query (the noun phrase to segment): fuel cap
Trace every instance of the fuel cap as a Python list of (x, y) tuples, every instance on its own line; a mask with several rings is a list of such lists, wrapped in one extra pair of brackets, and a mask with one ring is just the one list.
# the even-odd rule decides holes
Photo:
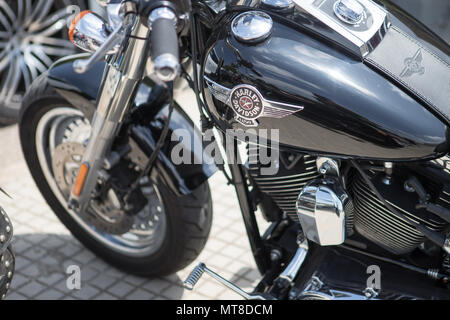
[(360, 2), (356, 0), (337, 0), (334, 5), (334, 12), (337, 17), (342, 21), (346, 23), (354, 25), (360, 23), (366, 15), (364, 6)]
[(232, 23), (232, 32), (235, 37), (239, 40), (243, 42), (247, 42), (252, 43), (262, 41), (271, 35), (272, 30), (273, 26), (273, 22), (270, 16), (264, 12), (258, 11), (250, 11), (239, 14), (237, 17), (235, 17)]
[(263, 7), (277, 11), (282, 11), (294, 9), (295, 3), (291, 0), (261, 0), (261, 5), (262, 3)]

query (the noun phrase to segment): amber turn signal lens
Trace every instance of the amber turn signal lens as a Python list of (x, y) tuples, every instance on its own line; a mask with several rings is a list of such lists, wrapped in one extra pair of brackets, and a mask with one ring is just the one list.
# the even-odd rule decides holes
[(72, 23), (69, 29), (69, 38), (71, 42), (75, 44), (74, 41), (74, 34), (77, 25), (83, 17), (87, 14), (92, 13), (92, 11), (90, 10), (86, 10), (84, 11), (83, 11), (76, 16), (72, 22)]
[(89, 169), (88, 165), (85, 163), (83, 163), (80, 167), (75, 184), (73, 190), (73, 194), (77, 197), (80, 195)]

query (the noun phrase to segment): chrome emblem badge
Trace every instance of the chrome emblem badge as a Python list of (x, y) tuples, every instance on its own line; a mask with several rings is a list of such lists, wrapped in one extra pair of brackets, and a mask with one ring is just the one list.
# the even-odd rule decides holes
[(206, 77), (205, 78), (211, 93), (217, 100), (231, 107), (235, 114), (235, 120), (241, 124), (248, 127), (256, 127), (259, 123), (256, 119), (263, 117), (268, 117), (281, 119), (293, 114), (304, 109), (304, 107), (302, 106), (288, 104), (267, 100), (261, 94), (255, 87), (248, 85), (239, 85), (231, 89), (222, 86)]
[(425, 73), (425, 69), (421, 64), (421, 63), (423, 59), (421, 49), (417, 49), (419, 50), (414, 54), (414, 56), (410, 58), (406, 58), (404, 61), (405, 66), (403, 70), (400, 75), (400, 77), (409, 77), (416, 73), (419, 75), (423, 75)]
[(259, 93), (255, 90), (249, 86), (244, 85), (238, 86), (233, 89), (230, 96), (230, 100), (231, 106), (236, 114), (241, 117), (245, 119), (251, 120), (256, 119), (262, 114), (263, 110), (263, 106), (262, 99)]

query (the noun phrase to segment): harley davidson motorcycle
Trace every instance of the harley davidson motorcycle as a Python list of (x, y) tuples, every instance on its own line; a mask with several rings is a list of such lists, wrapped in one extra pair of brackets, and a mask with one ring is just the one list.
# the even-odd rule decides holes
[[(192, 263), (204, 246), (211, 227), (212, 207), (207, 178), (221, 169), (236, 191), (254, 258), (263, 278), (251, 294), (244, 291), (200, 263), (184, 283), (191, 290), (205, 272), (247, 299), (448, 299), (450, 270), (450, 132), (450, 85), (449, 46), (419, 22), (388, 1), (354, 0), (139, 0), (101, 1), (107, 12), (107, 20), (87, 10), (74, 19), (69, 35), (73, 43), (89, 53), (60, 59), (33, 84), (25, 97), (21, 113), (20, 132), (24, 155), (38, 187), (58, 217), (84, 245), (114, 265), (137, 275), (159, 275), (172, 273)], [(175, 79), (185, 78), (195, 94), (201, 115), (201, 131), (197, 128), (173, 97)], [(264, 174), (266, 166), (258, 157), (251, 159), (255, 149), (277, 153), (276, 173)], [(255, 143), (236, 134), (231, 144), (223, 142), (235, 131), (249, 132), (260, 139), (262, 131), (279, 130), (278, 140), (266, 137)], [(210, 157), (208, 150), (221, 144), (229, 161), (226, 167), (211, 161), (194, 161)], [(180, 145), (192, 164), (174, 161), (172, 154)], [(255, 214), (258, 209), (271, 226), (260, 234)], [(238, 149), (245, 145), (250, 158), (245, 164)], [(213, 127), (222, 139), (204, 139)], [(175, 142), (181, 130), (190, 134)]]

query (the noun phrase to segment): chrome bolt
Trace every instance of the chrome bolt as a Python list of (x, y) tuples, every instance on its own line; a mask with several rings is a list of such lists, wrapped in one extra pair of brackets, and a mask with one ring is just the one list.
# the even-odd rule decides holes
[(405, 181), (404, 186), (404, 190), (410, 193), (412, 193), (416, 191), (409, 185), (408, 181)]
[(1, 235), (0, 236), (0, 243), (1, 243), (5, 242), (6, 238), (3, 234)]
[(379, 294), (378, 291), (371, 287), (367, 287), (363, 292), (366, 298), (369, 299), (376, 298), (378, 295)]
[(273, 249), (270, 254), (270, 257), (271, 261), (276, 261), (280, 260), (282, 255), (280, 251), (277, 249)]

